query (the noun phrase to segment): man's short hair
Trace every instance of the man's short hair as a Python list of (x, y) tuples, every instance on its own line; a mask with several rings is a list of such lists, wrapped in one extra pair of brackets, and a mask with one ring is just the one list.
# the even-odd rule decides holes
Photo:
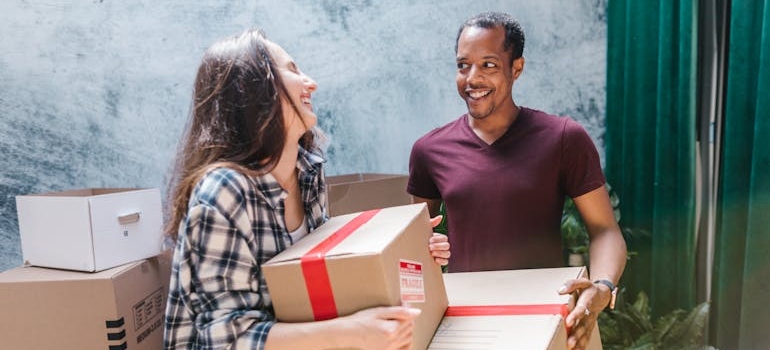
[(524, 48), (525, 38), (524, 33), (519, 23), (513, 17), (508, 14), (499, 12), (483, 12), (465, 21), (458, 31), (455, 46), (455, 52), (457, 52), (459, 39), (464, 29), (469, 27), (492, 28), (499, 26), (503, 27), (505, 31), (504, 50), (512, 53), (512, 60), (522, 57)]

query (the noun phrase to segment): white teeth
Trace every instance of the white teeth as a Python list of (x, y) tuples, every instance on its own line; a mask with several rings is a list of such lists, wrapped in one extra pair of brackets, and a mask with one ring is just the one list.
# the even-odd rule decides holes
[(311, 99), (310, 98), (306, 98), (304, 97), (300, 99), (303, 104), (309, 104), (311, 103)]
[(481, 98), (487, 95), (492, 91), (489, 90), (485, 90), (487, 91), (473, 91), (469, 92), (470, 97), (474, 98), (475, 99)]

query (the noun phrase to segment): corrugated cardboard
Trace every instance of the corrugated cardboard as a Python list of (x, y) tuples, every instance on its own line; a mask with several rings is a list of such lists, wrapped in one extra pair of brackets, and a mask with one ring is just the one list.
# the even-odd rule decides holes
[[(567, 333), (561, 312), (566, 312), (574, 307), (575, 301), (573, 295), (560, 295), (556, 292), (566, 280), (585, 276), (586, 270), (582, 267), (451, 273), (443, 274), (449, 301), (449, 308), (430, 345), (429, 350), (448, 350), (452, 349), (475, 350), (541, 349), (556, 350), (566, 349)], [(480, 305), (486, 311), (470, 316), (449, 316), (455, 311)], [(602, 350), (598, 326), (594, 329), (587, 350)], [(479, 315), (488, 311), (491, 306), (497, 315)]]
[[(334, 217), (262, 266), (278, 320), (286, 322), (300, 322), (326, 319), (330, 316), (317, 312), (319, 304), (312, 304), (311, 299), (323, 294), (324, 280), (327, 276), (334, 300), (321, 306), (337, 305), (331, 311), (339, 316), (344, 316), (369, 307), (401, 305), (403, 301), (423, 311), (416, 320), (414, 349), (425, 350), (448, 305), (440, 268), (429, 254), (428, 241), (432, 233), (426, 204), (417, 204), (385, 208), (377, 212), (356, 213)], [(306, 281), (307, 264), (303, 267), (303, 259), (315, 259), (320, 259), (325, 272), (308, 274)], [(365, 215), (372, 215), (370, 219), (347, 235), (343, 233)], [(329, 247), (325, 253), (318, 253), (319, 247)]]
[(104, 270), (130, 262), (154, 256), (162, 252), (162, 218), (160, 194), (158, 188), (142, 189), (102, 189), (92, 188), (59, 192), (16, 196), (16, 201), (23, 259), (27, 265), (92, 272)]
[(404, 175), (371, 173), (358, 173), (326, 177), (329, 188), (329, 208), (331, 217), (374, 209), (411, 204), (411, 197), (406, 191), (408, 176)]
[(157, 350), (162, 348), (163, 318), (168, 291), (171, 256), (169, 251), (155, 257), (94, 273), (34, 267), (20, 267), (0, 273), (0, 349), (46, 350), (51, 349), (112, 349)]

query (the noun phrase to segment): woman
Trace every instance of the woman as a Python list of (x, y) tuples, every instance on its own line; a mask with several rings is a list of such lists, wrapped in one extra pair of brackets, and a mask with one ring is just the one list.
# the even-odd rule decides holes
[[(261, 31), (252, 30), (214, 44), (205, 53), (196, 76), (191, 117), (182, 140), (170, 188), (171, 213), (166, 231), (176, 242), (169, 297), (165, 318), (164, 345), (166, 349), (230, 348), (239, 349), (317, 349), (334, 348), (409, 349), (412, 342), (413, 320), (421, 310), (404, 307), (377, 307), (327, 321), (288, 324), (276, 321), (260, 265), (322, 224), (327, 218), (327, 192), (315, 129), (317, 118), (313, 111), (311, 95), (318, 87), (313, 80), (301, 72), (293, 60), (281, 47), (267, 39)], [(449, 244), (443, 235), (432, 237), (428, 247), (438, 263), (447, 264)]]

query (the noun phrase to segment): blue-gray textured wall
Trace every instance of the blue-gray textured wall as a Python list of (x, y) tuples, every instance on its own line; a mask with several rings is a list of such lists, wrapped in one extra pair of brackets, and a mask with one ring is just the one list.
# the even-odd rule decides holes
[(527, 35), (525, 71), (514, 87), (514, 97), (518, 104), (574, 117), (588, 129), (602, 154), (605, 106), (606, 37), (606, 0), (511, 0), (347, 1), (339, 0), (225, 1), (3, 0), (0, 9), (0, 271), (22, 264), (15, 203), (15, 195), (91, 187), (164, 187), (164, 179), (188, 111), (193, 77), (203, 51), (212, 42), (251, 27), (261, 27), (293, 56), (303, 70), (317, 81), (319, 89), (313, 97), (321, 128), (330, 135), (327, 169), (329, 175), (357, 172), (406, 173), (410, 146), (420, 135), (464, 113), (464, 106), (455, 91), (454, 39), (459, 25), (469, 16), (485, 10), (505, 10), (519, 19)]

